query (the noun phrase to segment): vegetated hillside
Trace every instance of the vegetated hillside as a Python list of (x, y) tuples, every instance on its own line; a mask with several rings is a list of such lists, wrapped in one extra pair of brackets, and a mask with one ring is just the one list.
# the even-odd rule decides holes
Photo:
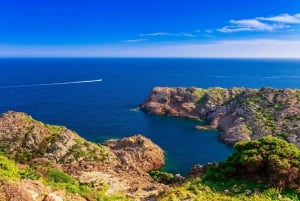
[(158, 198), (158, 200), (224, 200), (232, 201), (245, 200), (261, 201), (270, 200), (292, 201), (300, 200), (300, 151), (296, 146), (285, 141), (274, 137), (263, 137), (258, 140), (254, 140), (237, 143), (234, 147), (235, 152), (224, 161), (219, 163), (209, 164), (205, 166), (195, 166), (190, 174), (190, 179), (186, 180), (183, 184), (176, 185), (172, 188), (162, 193)]
[(285, 139), (289, 142), (293, 143), (300, 147), (300, 90), (294, 89), (282, 89), (264, 88), (258, 89), (236, 88), (225, 89), (223, 88), (214, 88), (204, 89), (192, 87), (186, 88), (154, 87), (145, 102), (138, 107), (147, 113), (154, 114), (167, 115), (180, 117), (197, 118), (205, 121), (213, 128), (218, 128), (221, 132), (220, 139), (227, 144), (232, 145), (240, 141), (255, 139), (270, 135)]
[(56, 126), (45, 124), (33, 119), (24, 113), (13, 112), (11, 111), (0, 115), (0, 200), (18, 201), (25, 200), (57, 201), (66, 200), (116, 200), (141, 199), (156, 194), (165, 188), (165, 186), (154, 181), (147, 172), (161, 168), (164, 164), (164, 152), (150, 140), (140, 135), (109, 142), (116, 145), (113, 150), (108, 147), (102, 145), (89, 142), (85, 140), (72, 131), (62, 126)]
[(272, 187), (279, 189), (293, 188), (300, 191), (300, 150), (294, 145), (280, 139), (273, 137), (264, 137), (257, 140), (248, 141), (236, 143), (234, 146), (235, 152), (224, 161), (208, 168), (206, 172), (206, 176), (208, 179), (223, 180), (227, 180), (231, 178), (235, 178), (258, 181), (265, 183)]

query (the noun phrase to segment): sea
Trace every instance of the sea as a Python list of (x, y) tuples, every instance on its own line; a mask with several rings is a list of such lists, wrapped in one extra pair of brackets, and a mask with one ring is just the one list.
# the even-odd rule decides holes
[(166, 164), (163, 170), (174, 173), (185, 175), (193, 165), (222, 161), (234, 151), (218, 140), (218, 131), (195, 130), (195, 126), (204, 123), (197, 120), (185, 119), (173, 117), (150, 115), (136, 109), (147, 97), (152, 88), (157, 86), (180, 87), (198, 87), (202, 88), (217, 87), (239, 87), (258, 88), (262, 87), (289, 88), (300, 88), (300, 60), (258, 59), (200, 59), (110, 58), (9, 58), (0, 60), (0, 113), (12, 110), (27, 113), (36, 119), (50, 124), (63, 125), (75, 131), (81, 136), (91, 141), (100, 143), (108, 139), (118, 139), (138, 134), (144, 135), (160, 146), (166, 152)]

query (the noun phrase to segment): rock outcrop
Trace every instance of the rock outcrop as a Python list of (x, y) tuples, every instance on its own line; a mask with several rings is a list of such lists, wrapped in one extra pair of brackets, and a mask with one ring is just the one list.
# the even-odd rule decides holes
[(236, 88), (225, 89), (223, 88), (214, 88), (204, 89), (192, 87), (193, 88), (183, 88), (155, 87), (151, 92), (149, 96), (144, 103), (139, 106), (140, 109), (148, 113), (153, 114), (174, 116), (200, 119), (206, 121), (210, 127), (219, 129), (221, 131), (220, 138), (224, 143), (231, 145), (235, 144), (236, 142), (253, 139), (257, 139), (266, 136), (271, 135), (286, 139), (288, 141), (295, 144), (300, 148), (300, 90), (292, 89), (282, 89), (264, 88), (258, 89)]
[(56, 126), (43, 123), (33, 119), (24, 113), (10, 111), (0, 116), (0, 151), (15, 157), (17, 161), (24, 162), (32, 160), (34, 158), (39, 158), (41, 157), (59, 163), (69, 163), (83, 161), (93, 161), (110, 162), (114, 161), (115, 156), (110, 151), (107, 147), (97, 145), (90, 142), (86, 141), (74, 132), (62, 126)]
[(109, 146), (119, 159), (121, 163), (127, 165), (136, 167), (146, 172), (153, 170), (161, 169), (165, 162), (164, 157), (164, 151), (150, 140), (146, 138), (141, 135), (136, 135), (131, 137), (130, 137), (119, 140), (112, 140), (106, 141), (105, 145)]
[[(119, 140), (114, 142), (114, 147), (110, 144), (112, 148), (86, 141), (74, 132), (62, 126), (56, 126), (42, 123), (36, 120), (24, 113), (10, 111), (0, 116), (0, 152), (24, 166), (37, 167), (38, 174), (46, 174), (49, 168), (55, 168), (75, 178), (77, 183), (89, 185), (96, 189), (108, 186), (106, 194), (122, 193), (137, 200), (139, 200), (150, 195), (156, 194), (161, 190), (165, 188), (165, 186), (154, 181), (147, 172), (153, 170), (160, 168), (164, 163), (164, 152), (150, 140), (140, 135)], [(15, 182), (9, 182), (10, 189), (5, 187), (7, 183), (0, 177), (0, 196), (9, 194), (14, 189), (20, 190), (18, 195), (23, 196), (21, 200), (36, 200), (34, 199), (27, 199), (31, 192), (37, 196), (48, 195), (44, 200), (59, 200), (60, 196), (50, 189), (45, 189), (44, 185), (36, 185), (45, 190), (42, 191), (27, 190), (20, 187), (21, 183)], [(90, 198), (81, 197), (80, 199), (75, 197), (69, 200), (90, 200)], [(66, 198), (66, 196), (61, 197)]]

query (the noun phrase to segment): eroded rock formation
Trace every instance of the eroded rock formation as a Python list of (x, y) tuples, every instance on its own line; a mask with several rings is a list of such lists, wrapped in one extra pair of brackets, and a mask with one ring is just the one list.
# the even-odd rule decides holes
[(151, 114), (167, 115), (172, 116), (194, 118), (200, 119), (205, 121), (213, 128), (218, 128), (221, 132), (220, 139), (225, 143), (231, 145), (239, 141), (261, 138), (263, 136), (271, 135), (286, 139), (288, 141), (295, 144), (300, 148), (300, 90), (292, 89), (280, 89), (266, 88), (257, 89), (235, 88), (226, 89), (222, 88), (214, 88), (204, 89), (192, 87), (190, 88), (183, 88), (155, 87), (143, 104), (140, 105), (140, 109)]

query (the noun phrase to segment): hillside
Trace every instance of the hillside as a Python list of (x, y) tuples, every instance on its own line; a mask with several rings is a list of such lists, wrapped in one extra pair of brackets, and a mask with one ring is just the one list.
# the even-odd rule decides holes
[[(11, 111), (0, 115), (0, 143), (1, 163), (0, 168), (6, 173), (0, 174), (0, 195), (8, 200), (42, 200), (46, 201), (75, 200), (100, 200), (105, 198), (113, 200), (117, 199), (115, 195), (119, 196), (121, 200), (129, 198), (141, 198), (156, 194), (161, 190), (164, 189), (164, 185), (157, 183), (149, 176), (147, 172), (161, 168), (164, 164), (164, 152), (156, 145), (148, 139), (140, 135), (109, 142), (116, 145), (112, 148), (86, 141), (74, 132), (62, 126), (56, 126), (43, 123), (33, 119), (24, 113), (13, 112)], [(14, 194), (18, 194), (18, 198), (13, 199), (16, 195)], [(59, 197), (56, 199), (46, 197)]]

